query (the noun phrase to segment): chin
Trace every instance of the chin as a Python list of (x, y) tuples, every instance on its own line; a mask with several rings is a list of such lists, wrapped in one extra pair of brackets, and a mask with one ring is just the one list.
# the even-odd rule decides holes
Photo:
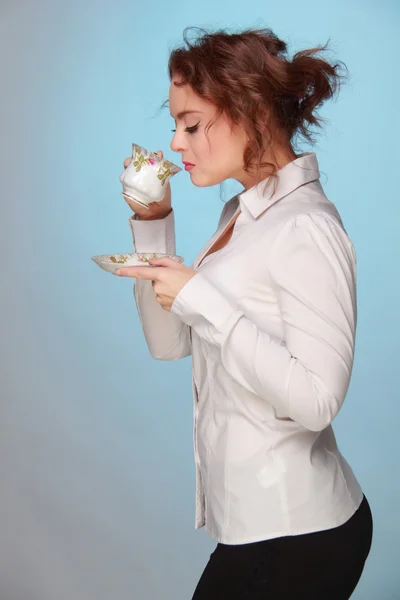
[(220, 177), (215, 176), (209, 176), (205, 175), (199, 176), (199, 175), (195, 173), (191, 173), (190, 178), (191, 176), (191, 182), (197, 187), (208, 187), (220, 184), (224, 179)]

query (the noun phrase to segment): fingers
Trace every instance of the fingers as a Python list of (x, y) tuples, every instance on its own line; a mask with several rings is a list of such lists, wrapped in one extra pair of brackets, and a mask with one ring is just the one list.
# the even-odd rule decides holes
[(181, 268), (181, 263), (169, 257), (160, 257), (162, 258), (150, 259), (149, 260), (149, 264), (153, 265), (155, 267), (159, 266), (162, 267), (170, 267)]
[(126, 267), (120, 268), (114, 272), (115, 274), (122, 277), (130, 277), (149, 280), (155, 280), (159, 279), (159, 274), (157, 269), (153, 267), (144, 267)]

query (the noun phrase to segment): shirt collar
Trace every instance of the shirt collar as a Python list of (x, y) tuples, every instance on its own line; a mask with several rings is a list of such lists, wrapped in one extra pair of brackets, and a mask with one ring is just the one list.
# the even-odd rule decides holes
[[(301, 154), (295, 159), (277, 171), (278, 178), (278, 182), (275, 193), (273, 193), (274, 181), (269, 176), (251, 188), (243, 192), (238, 195), (240, 207), (242, 211), (244, 205), (255, 219), (263, 212), (273, 204), (299, 187), (312, 181), (319, 179), (320, 175), (317, 158), (315, 152), (306, 152)], [(271, 185), (267, 184), (268, 179)], [(263, 191), (266, 186), (265, 193)]]

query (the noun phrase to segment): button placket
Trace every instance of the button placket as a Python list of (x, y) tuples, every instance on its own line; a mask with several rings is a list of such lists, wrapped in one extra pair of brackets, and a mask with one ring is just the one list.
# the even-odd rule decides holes
[[(205, 523), (205, 503), (203, 486), (201, 477), (200, 462), (197, 445), (197, 430), (198, 408), (198, 389), (195, 381), (193, 365), (192, 367), (192, 384), (194, 408), (193, 421), (193, 440), (195, 461), (196, 479), (196, 507), (195, 524), (196, 528), (202, 527)], [(192, 331), (190, 327), (190, 332), (191, 344), (192, 342)]]

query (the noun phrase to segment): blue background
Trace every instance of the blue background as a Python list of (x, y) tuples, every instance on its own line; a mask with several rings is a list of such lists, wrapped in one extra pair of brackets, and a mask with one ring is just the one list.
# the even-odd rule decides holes
[[(194, 478), (190, 358), (169, 364), (153, 360), (148, 353), (133, 299), (131, 279), (119, 279), (100, 270), (90, 259), (95, 254), (133, 251), (128, 219), (131, 211), (122, 198), (119, 176), (133, 141), (164, 154), (173, 161), (181, 158), (169, 149), (174, 124), (167, 109), (157, 111), (168, 95), (168, 51), (181, 42), (185, 26), (220, 28), (269, 27), (289, 44), (289, 53), (330, 41), (331, 57), (345, 61), (351, 78), (336, 100), (322, 107), (319, 114), (329, 120), (313, 148), (304, 143), (297, 151), (316, 151), (326, 194), (336, 205), (357, 251), (359, 308), (355, 366), (347, 400), (334, 425), (339, 444), (369, 498), (375, 520), (374, 544), (355, 600), (391, 600), (400, 597), (398, 542), (400, 531), (398, 348), (399, 332), (399, 198), (397, 188), (399, 121), (398, 51), (399, 2), (298, 1), (237, 3), (209, 0), (198, 3), (162, 2), (26, 0), (2, 0), (0, 30), (1, 92), (1, 260), (0, 547), (0, 597), (8, 600), (101, 600), (133, 598), (188, 600), (216, 543), (202, 530), (194, 531)], [(219, 187), (194, 188), (184, 171), (172, 179), (178, 250), (188, 265), (214, 231), (222, 206)], [(225, 200), (242, 188), (233, 181), (223, 186)]]

